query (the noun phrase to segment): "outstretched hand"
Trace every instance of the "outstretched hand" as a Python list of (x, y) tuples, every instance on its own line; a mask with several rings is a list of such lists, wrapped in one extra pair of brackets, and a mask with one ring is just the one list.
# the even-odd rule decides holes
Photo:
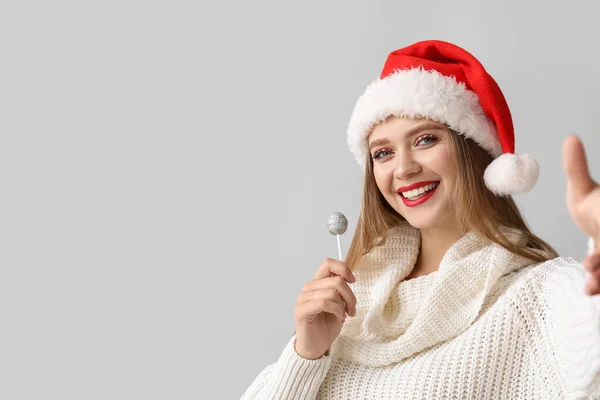
[(563, 167), (567, 178), (566, 199), (569, 214), (579, 229), (594, 240), (596, 244), (594, 252), (583, 260), (584, 267), (590, 272), (590, 276), (585, 285), (585, 292), (589, 295), (600, 294), (600, 185), (592, 179), (588, 168), (583, 144), (577, 136), (571, 135), (566, 138), (563, 144)]

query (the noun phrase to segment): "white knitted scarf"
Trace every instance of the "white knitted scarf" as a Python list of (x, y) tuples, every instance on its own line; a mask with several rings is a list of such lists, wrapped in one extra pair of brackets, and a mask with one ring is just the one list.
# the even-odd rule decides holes
[[(534, 263), (509, 251), (471, 231), (461, 238), (446, 252), (437, 271), (428, 278), (429, 287), (416, 314), (408, 326), (403, 315), (403, 305), (399, 300), (399, 288), (416, 263), (420, 247), (420, 231), (406, 223), (393, 229), (384, 245), (377, 247), (364, 257), (353, 272), (358, 280), (351, 287), (357, 299), (357, 313), (355, 317), (347, 318), (340, 334), (332, 345), (331, 352), (337, 356), (352, 362), (375, 367), (388, 365), (402, 360), (430, 347), (449, 340), (464, 332), (478, 316), (485, 298), (495, 283), (501, 276)], [(502, 230), (512, 242), (516, 243), (525, 238), (516, 231)]]

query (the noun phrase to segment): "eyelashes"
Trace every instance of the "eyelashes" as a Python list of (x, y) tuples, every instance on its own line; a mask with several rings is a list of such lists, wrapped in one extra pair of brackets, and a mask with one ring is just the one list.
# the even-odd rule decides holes
[[(426, 134), (420, 136), (415, 140), (414, 147), (421, 147), (429, 145), (441, 140), (432, 134)], [(376, 160), (386, 156), (386, 153), (392, 153), (392, 150), (388, 148), (385, 148), (378, 150), (373, 154), (372, 159)]]
[(382, 149), (375, 152), (372, 158), (374, 160), (381, 158), (382, 153), (387, 153), (385, 152), (391, 153), (391, 150), (387, 149)]
[(426, 139), (432, 139), (432, 141), (425, 144), (428, 144), (433, 143), (439, 140), (437, 137), (431, 134), (426, 134), (421, 136), (415, 140), (415, 144), (420, 143), (420, 142), (425, 140)]

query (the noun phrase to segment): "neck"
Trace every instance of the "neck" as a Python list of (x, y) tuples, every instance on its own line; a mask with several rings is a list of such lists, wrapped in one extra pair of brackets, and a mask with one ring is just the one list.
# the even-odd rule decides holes
[(453, 244), (457, 242), (463, 235), (454, 224), (447, 226), (440, 226), (432, 227), (420, 230), (421, 234), (421, 245), (419, 255), (415, 267), (411, 273), (412, 277), (424, 275), (437, 271), (443, 257)]

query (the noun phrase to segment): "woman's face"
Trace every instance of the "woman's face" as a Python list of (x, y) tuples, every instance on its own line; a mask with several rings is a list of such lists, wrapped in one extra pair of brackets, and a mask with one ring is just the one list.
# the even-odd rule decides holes
[(376, 126), (368, 137), (370, 155), (373, 160), (373, 171), (375, 180), (379, 189), (388, 203), (414, 227), (421, 229), (445, 225), (455, 221), (454, 209), (451, 204), (450, 194), (455, 184), (457, 168), (453, 159), (454, 149), (451, 138), (451, 134), (443, 124), (423, 119), (413, 119), (392, 117)]

